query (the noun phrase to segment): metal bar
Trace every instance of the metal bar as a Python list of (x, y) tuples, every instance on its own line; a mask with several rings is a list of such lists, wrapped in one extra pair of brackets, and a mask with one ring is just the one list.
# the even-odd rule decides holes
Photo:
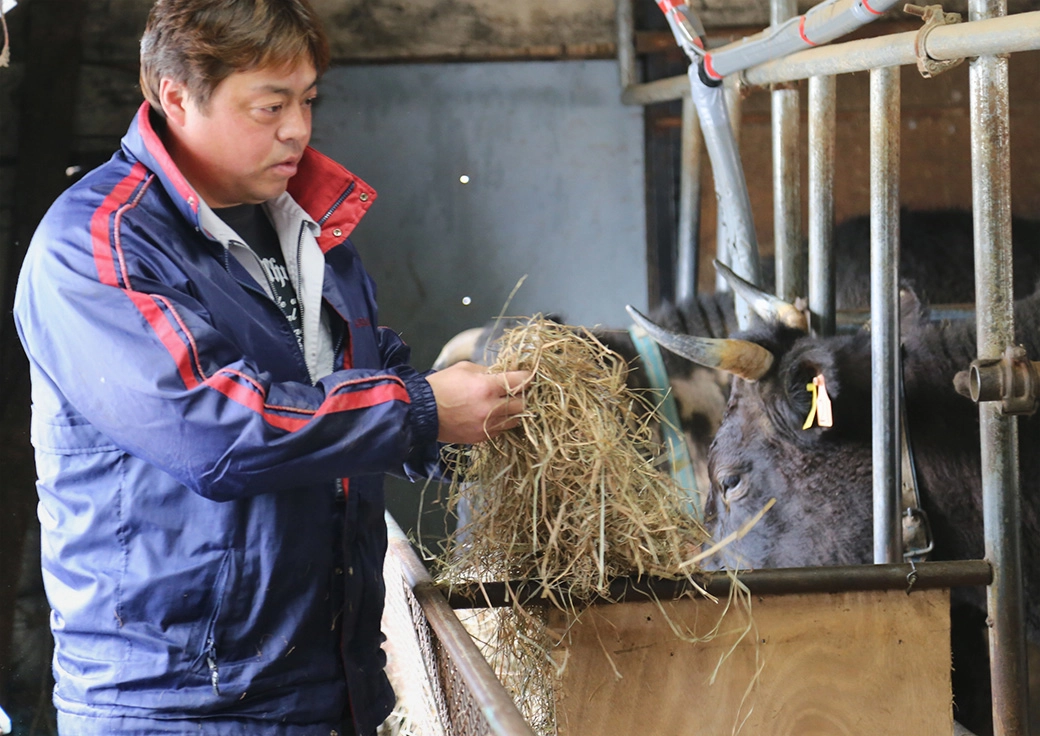
[(899, 252), (900, 68), (888, 67), (870, 71), (870, 134), (871, 168), (870, 172), (872, 407), (873, 486), (874, 502), (874, 559), (876, 563), (891, 563), (901, 559), (901, 543), (899, 509), (901, 464), (899, 422), (899, 375), (898, 272)]
[[(928, 317), (930, 321), (936, 322), (975, 319), (975, 303), (955, 304), (931, 304), (928, 309)], [(869, 309), (850, 309), (836, 311), (836, 327), (838, 332), (849, 333), (861, 328), (869, 323), (871, 315)]]
[[(789, 303), (807, 294), (806, 251), (801, 228), (800, 127), (799, 90), (795, 87), (782, 87), (771, 91), (773, 175), (773, 189), (775, 294)], [(795, 0), (770, 0), (771, 22), (775, 28), (798, 14)]]
[[(814, 48), (750, 68), (741, 74), (746, 83), (757, 86), (801, 80), (809, 77), (868, 71), (874, 68), (901, 65), (917, 65), (913, 46), (918, 32), (905, 32)], [(927, 53), (936, 61), (1040, 49), (1040, 10), (1009, 16), (942, 26), (934, 29), (928, 34)], [(642, 84), (634, 85), (623, 90), (621, 98), (624, 104), (644, 105), (681, 98), (688, 81), (685, 76), (677, 76)]]
[[(749, 84), (759, 85), (804, 78), (808, 76), (862, 71), (885, 66), (916, 65), (914, 46), (918, 32), (906, 32), (811, 49), (749, 69), (743, 74)], [(936, 60), (958, 59), (989, 53), (994, 54), (1036, 49), (1040, 48), (1040, 10), (1002, 18), (947, 25), (934, 28), (927, 37), (927, 55)]]
[(870, 11), (862, 0), (833, 0), (816, 5), (803, 16), (796, 18), (797, 6), (792, 4), (793, 11), (789, 17), (792, 21), (778, 24), (775, 19), (771, 21), (774, 25), (761, 33), (747, 37), (710, 51), (710, 68), (716, 77), (723, 77), (773, 59), (786, 57), (800, 50), (828, 43), (874, 21), (883, 13), (896, 4), (899, 0), (873, 0)]
[[(995, 736), (1016, 736), (1028, 734), (1027, 658), (1024, 631), (1024, 605), (1021, 560), (1021, 513), (1017, 417), (1002, 415), (999, 403), (979, 403), (985, 555), (994, 567), (994, 582), (987, 588), (990, 664)], [(1007, 58), (982, 54), (969, 66), (977, 331), (978, 357), (998, 357), (1015, 341), (1012, 288), (1010, 143)], [(971, 20), (1006, 15), (1006, 0), (968, 0)]]
[(394, 554), (400, 563), (404, 577), (421, 607), (432, 630), (451, 659), (487, 723), (491, 736), (535, 736), (533, 731), (458, 618), (440, 590), (434, 583), (400, 528), (390, 515), (385, 514), (388, 536), (388, 554)]
[(617, 56), (621, 88), (624, 90), (637, 83), (635, 39), (634, 0), (617, 0), (616, 11), (617, 33)]
[(814, 76), (809, 79), (808, 103), (809, 197), (808, 249), (810, 326), (814, 334), (826, 336), (835, 334), (836, 327), (835, 284), (835, 268), (833, 250), (835, 149), (836, 133), (836, 78), (832, 76)]
[[(742, 122), (742, 101), (740, 93), (740, 80), (736, 77), (731, 77), (723, 81), (722, 91), (727, 116), (732, 134), (732, 149), (729, 156), (723, 157), (717, 155), (712, 160), (713, 174), (716, 181), (716, 194), (719, 194), (719, 176), (729, 171), (729, 178), (740, 179), (743, 184), (744, 177), (739, 152)], [(753, 223), (743, 223), (740, 212), (728, 212), (727, 208), (733, 200), (732, 194), (725, 198), (717, 197), (716, 257), (744, 277), (760, 286), (760, 273), (756, 265), (753, 273), (743, 272), (736, 260), (737, 254), (731, 252), (730, 238), (744, 227), (750, 227), (750, 235), (754, 235)], [(746, 329), (750, 318), (748, 310), (738, 297), (737, 302), (737, 318), (741, 329)], [(716, 274), (716, 292), (730, 291), (730, 285), (720, 274)], [(748, 217), (750, 217), (750, 202), (748, 198), (746, 208)], [(746, 182), (743, 191), (743, 198), (747, 197)], [(714, 172), (717, 166), (721, 168), (723, 172)], [(725, 136), (720, 130), (717, 137)], [(757, 252), (757, 240), (755, 246)]]
[[(603, 603), (641, 601), (651, 598), (664, 601), (703, 591), (718, 597), (726, 597), (735, 580), (739, 580), (753, 594), (781, 594), (826, 593), (877, 590), (908, 590), (911, 573), (915, 573), (910, 591), (928, 589), (988, 585), (993, 578), (990, 564), (983, 560), (963, 560), (958, 561), (933, 561), (909, 564), (864, 565), (769, 569), (740, 572), (732, 576), (726, 572), (705, 573), (695, 576), (697, 588), (685, 579), (645, 578), (622, 578), (611, 582), (608, 596), (588, 602)], [(474, 583), (466, 585), (455, 585), (444, 593), (452, 608), (499, 607), (512, 605), (517, 600), (523, 605), (549, 602), (541, 585), (534, 581), (522, 580), (506, 582)], [(564, 602), (572, 600), (565, 590), (553, 589), (552, 599)]]
[(676, 272), (676, 300), (680, 303), (696, 297), (698, 277), (702, 157), (703, 139), (697, 112), (690, 94), (683, 96), (682, 115), (679, 208), (678, 231), (678, 247)]

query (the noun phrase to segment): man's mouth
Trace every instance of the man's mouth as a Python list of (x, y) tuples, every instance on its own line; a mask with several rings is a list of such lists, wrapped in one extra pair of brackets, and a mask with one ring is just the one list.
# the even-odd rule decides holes
[(297, 173), (298, 163), (298, 159), (288, 159), (272, 166), (271, 169), (276, 173), (282, 176), (291, 177)]

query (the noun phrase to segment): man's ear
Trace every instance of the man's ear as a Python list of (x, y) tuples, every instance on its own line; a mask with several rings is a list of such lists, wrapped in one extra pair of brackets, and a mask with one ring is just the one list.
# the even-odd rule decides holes
[(186, 118), (187, 108), (190, 103), (189, 94), (185, 83), (176, 81), (165, 76), (160, 82), (159, 91), (159, 100), (168, 121), (178, 126), (183, 126)]

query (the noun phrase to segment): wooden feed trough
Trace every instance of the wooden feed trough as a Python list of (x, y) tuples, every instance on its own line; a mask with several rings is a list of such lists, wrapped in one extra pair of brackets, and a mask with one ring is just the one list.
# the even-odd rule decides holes
[[(674, 736), (715, 735), (732, 733), (813, 736), (895, 733), (952, 734), (949, 638), (949, 596), (946, 590), (925, 590), (908, 596), (901, 590), (752, 596), (753, 630), (736, 643), (746, 626), (746, 613), (734, 607), (723, 620), (723, 632), (709, 642), (689, 643), (677, 640), (659, 605), (650, 602), (597, 606), (584, 612), (556, 654), (567, 662), (557, 693), (557, 723), (559, 736), (596, 736), (623, 733), (666, 734)], [(663, 604), (669, 618), (698, 635), (705, 636), (717, 621), (721, 607), (707, 600), (687, 599)], [(568, 622), (554, 612), (551, 620), (562, 629)], [(722, 656), (726, 656), (712, 685), (712, 675)]]
[[(710, 641), (693, 643), (678, 639), (668, 620), (701, 636), (714, 627), (724, 606), (699, 597), (671, 600), (668, 584), (655, 590), (663, 605), (630, 594), (629, 602), (591, 606), (574, 623), (554, 608), (548, 616), (551, 628), (570, 633), (553, 655), (567, 662), (555, 692), (559, 736), (746, 734), (758, 736), (846, 736), (887, 733), (954, 734), (951, 710), (949, 586), (986, 585), (991, 573), (987, 562), (918, 563), (917, 580), (908, 596), (905, 583), (909, 564), (751, 572), (740, 576), (751, 591), (752, 632), (733, 646), (747, 626), (746, 614), (736, 604), (724, 618), (720, 634)], [(492, 734), (529, 736), (533, 734), (453, 610), (505, 602), (501, 584), (485, 585), (485, 594), (462, 590), (448, 597), (432, 582), (396, 524), (389, 520), (391, 537), (387, 566), (387, 615), (384, 619), (391, 674), (412, 734)], [(723, 602), (729, 581), (718, 577), (707, 588)], [(731, 648), (712, 685), (708, 684), (722, 654)]]

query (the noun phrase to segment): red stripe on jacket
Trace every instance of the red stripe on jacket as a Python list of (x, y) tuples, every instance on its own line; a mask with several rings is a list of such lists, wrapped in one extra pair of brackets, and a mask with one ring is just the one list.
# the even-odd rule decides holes
[[(344, 411), (366, 408), (394, 400), (407, 403), (411, 400), (404, 386), (395, 376), (379, 376), (375, 380), (393, 379), (394, 383), (380, 384), (371, 388), (329, 396), (316, 411), (299, 409), (294, 407), (279, 407), (266, 404), (264, 390), (250, 377), (237, 371), (223, 370), (206, 381), (206, 385), (219, 391), (232, 400), (262, 415), (266, 422), (278, 428), (291, 432), (302, 429), (313, 417)], [(272, 410), (302, 413), (307, 417), (294, 417), (273, 413)], [(242, 379), (248, 383), (242, 383), (235, 378)], [(350, 384), (340, 384), (337, 388)]]
[(137, 202), (130, 202), (130, 196), (144, 180), (148, 172), (142, 164), (135, 163), (126, 177), (119, 182), (105, 198), (91, 218), (91, 233), (94, 257), (100, 282), (108, 286), (120, 287), (113, 255), (113, 249), (118, 250), (118, 231), (113, 238), (113, 214), (120, 213)]
[[(161, 297), (131, 290), (118, 231), (122, 213), (136, 205), (147, 188), (137, 189), (150, 175), (139, 161), (105, 198), (91, 218), (92, 247), (100, 283), (122, 290), (145, 318), (173, 359), (184, 386), (189, 390), (200, 386), (200, 376), (206, 385), (218, 391), (237, 403), (258, 413), (271, 425), (291, 432), (304, 427), (312, 417), (364, 408), (394, 400), (410, 403), (410, 398), (402, 381), (396, 376), (386, 375), (338, 384), (316, 410), (302, 410), (292, 407), (269, 406), (266, 402), (266, 390), (248, 374), (224, 369), (211, 378), (205, 377), (195, 340), (187, 326), (180, 318), (171, 302)], [(389, 380), (393, 382), (349, 392), (337, 393), (339, 388), (373, 380)], [(308, 414), (306, 418), (289, 417), (275, 413), (280, 410)], [(232, 377), (237, 376), (252, 385), (245, 385)], [(122, 279), (117, 276), (117, 260)]]

